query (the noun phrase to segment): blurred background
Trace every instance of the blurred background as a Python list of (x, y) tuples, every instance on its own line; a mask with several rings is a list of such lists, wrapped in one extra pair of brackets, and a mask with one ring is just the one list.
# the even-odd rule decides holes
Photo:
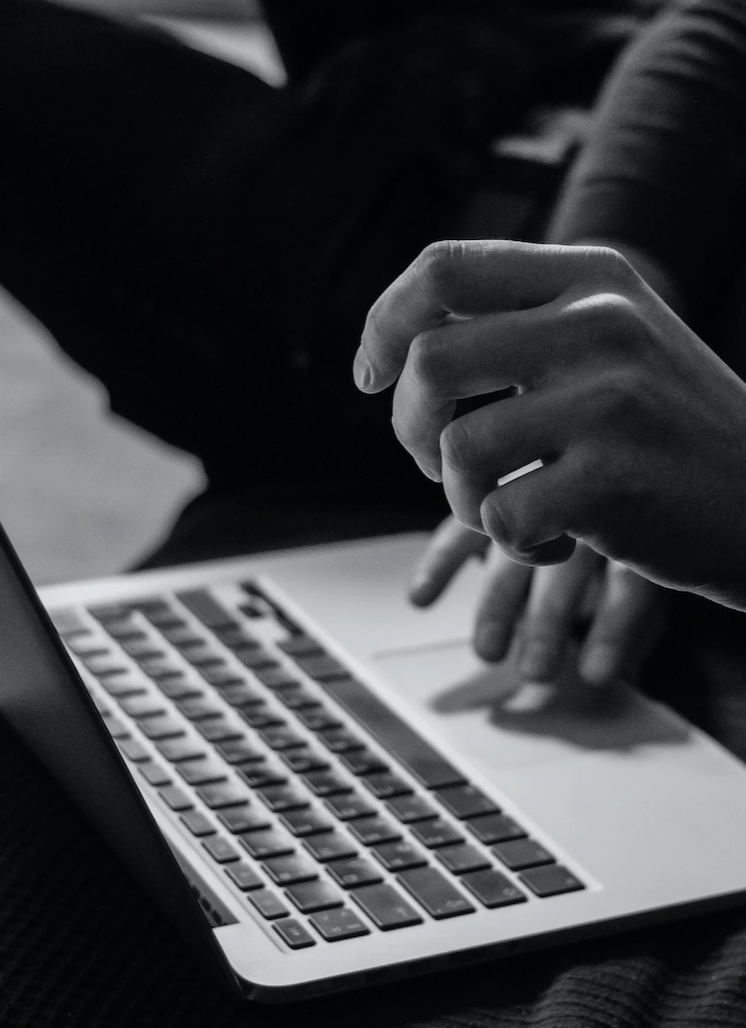
[[(201, 486), (199, 464), (108, 414), (101, 388), (57, 352), (44, 329), (6, 294), (0, 291), (0, 518), (36, 585), (114, 573), (129, 567), (156, 542), (185, 501)], [(82, 0), (76, 4), (114, 15), (152, 20), (194, 46), (251, 69), (275, 85), (283, 82), (283, 73), (272, 40), (254, 0)]]

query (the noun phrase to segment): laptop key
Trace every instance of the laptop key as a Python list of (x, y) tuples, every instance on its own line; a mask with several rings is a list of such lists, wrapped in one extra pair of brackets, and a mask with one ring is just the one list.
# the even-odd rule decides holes
[(311, 707), (318, 707), (318, 702), (317, 697), (304, 686), (300, 685), (295, 685), (291, 687), (276, 689), (275, 694), (280, 701), (289, 709), (295, 711)]
[(146, 761), (150, 759), (150, 754), (146, 748), (138, 740), (131, 738), (124, 738), (115, 740), (120, 750), (130, 761), (138, 763)]
[(585, 885), (571, 872), (563, 866), (555, 864), (524, 870), (519, 877), (539, 898), (545, 898), (584, 889)]
[(140, 660), (139, 665), (144, 674), (153, 679), (156, 680), (173, 676), (183, 677), (184, 671), (182, 667), (175, 663), (169, 658), (160, 657)]
[(131, 717), (136, 719), (153, 717), (157, 715), (164, 715), (166, 711), (161, 700), (147, 695), (134, 695), (117, 698), (119, 705), (123, 711)]
[(326, 865), (329, 872), (336, 882), (345, 889), (352, 889), (362, 885), (376, 883), (382, 881), (383, 877), (377, 867), (364, 857), (359, 856), (338, 859), (330, 862)]
[(174, 700), (180, 700), (192, 696), (196, 697), (203, 695), (201, 689), (182, 672), (179, 672), (170, 676), (157, 679), (155, 683), (158, 689), (168, 698)]
[(375, 809), (365, 797), (353, 792), (352, 793), (329, 796), (324, 799), (325, 806), (341, 821), (351, 821), (358, 818), (369, 817), (377, 813)]
[(293, 658), (303, 671), (316, 681), (327, 682), (347, 677), (349, 673), (341, 663), (329, 654), (322, 652), (309, 654), (292, 654)]
[(251, 727), (257, 729), (261, 729), (272, 726), (283, 726), (287, 723), (268, 706), (264, 705), (253, 705), (249, 707), (240, 707), (239, 713), (243, 720)]
[(193, 741), (187, 738), (178, 738), (161, 741), (156, 744), (159, 751), (166, 759), (173, 763), (179, 762), (183, 760), (194, 759), (207, 756), (202, 744)]
[(233, 651), (240, 661), (248, 668), (252, 670), (256, 670), (261, 668), (278, 667), (282, 667), (266, 649), (254, 642), (249, 645), (241, 645), (233, 647)]
[(274, 923), (273, 927), (287, 945), (294, 950), (310, 947), (316, 945), (316, 941), (304, 926), (298, 921), (292, 918), (285, 918)]
[(328, 882), (316, 878), (316, 880), (293, 884), (287, 887), (285, 892), (298, 909), (305, 914), (311, 913), (321, 910), (343, 906), (343, 899), (339, 892)]
[(291, 749), (297, 747), (303, 746), (307, 743), (305, 739), (286, 724), (266, 728), (259, 732), (259, 736), (271, 749), (279, 751)]
[(271, 827), (271, 822), (264, 811), (250, 806), (247, 800), (242, 806), (225, 809), (218, 813), (218, 820), (231, 832), (235, 834), (267, 829)]
[(358, 915), (348, 908), (342, 908), (323, 911), (311, 915), (309, 920), (325, 941), (334, 942), (359, 936), (370, 934), (370, 930)]
[(172, 810), (177, 811), (182, 811), (191, 809), (194, 805), (190, 797), (185, 794), (178, 786), (168, 786), (158, 791), (161, 797)]
[(310, 772), (302, 776), (303, 781), (316, 796), (325, 797), (353, 791), (347, 780), (336, 771), (319, 770)]
[(322, 834), (303, 839), (303, 844), (306, 850), (318, 861), (322, 863), (341, 858), (358, 856), (357, 849), (350, 839), (340, 833), (335, 832)]
[(503, 814), (490, 814), (465, 821), (467, 826), (481, 843), (491, 844), (527, 836), (527, 832), (511, 818)]
[(260, 761), (266, 759), (264, 752), (260, 750), (243, 738), (239, 738), (232, 740), (227, 740), (218, 744), (215, 748), (217, 753), (229, 764), (235, 764), (245, 762)]
[(330, 728), (319, 731), (319, 737), (326, 747), (333, 753), (347, 753), (351, 751), (366, 749), (362, 740), (351, 732), (343, 728), (335, 729)]
[(280, 754), (282, 760), (291, 771), (301, 774), (317, 770), (328, 770), (329, 764), (323, 756), (304, 743), (302, 747), (291, 749)]
[(474, 912), (475, 908), (441, 872), (433, 867), (426, 867), (401, 872), (397, 877), (399, 881), (432, 918), (439, 920)]
[(206, 759), (199, 759), (192, 761), (185, 761), (178, 764), (176, 770), (185, 782), (190, 785), (199, 785), (224, 781), (226, 777), (225, 767)]
[[(220, 693), (231, 706), (240, 707), (247, 707), (253, 705), (262, 705), (266, 703), (266, 696), (257, 688), (239, 679), (234, 678), (233, 680), (217, 683)], [(206, 677), (204, 668), (199, 670)]]
[(554, 857), (542, 846), (536, 840), (526, 838), (513, 840), (498, 844), (492, 847), (492, 852), (511, 870), (520, 870), (534, 866), (555, 863)]
[(437, 818), (439, 813), (437, 809), (425, 799), (415, 794), (393, 797), (386, 803), (387, 808), (403, 823), (407, 824), (424, 820)]
[(296, 677), (281, 665), (275, 663), (271, 666), (253, 668), (253, 673), (265, 686), (274, 690), (279, 690), (288, 687), (301, 685)]
[(182, 603), (204, 624), (209, 628), (224, 628), (237, 626), (237, 622), (211, 594), (206, 588), (198, 588), (183, 591), (176, 594), (176, 598)]
[(187, 719), (196, 721), (221, 716), (221, 710), (212, 703), (206, 697), (200, 696), (186, 698), (177, 702), (176, 705), (179, 710)]
[(287, 854), (294, 852), (294, 846), (290, 837), (276, 829), (270, 829), (262, 831), (256, 831), (241, 835), (239, 839), (240, 843), (252, 857), (258, 860), (265, 860), (271, 857)]
[(209, 809), (219, 809), (235, 805), (240, 805), (247, 802), (246, 791), (239, 782), (232, 781), (219, 781), (212, 784), (206, 784), (199, 787), (196, 791), (198, 796)]
[(325, 730), (340, 728), (340, 723), (338, 717), (321, 704), (317, 704), (313, 707), (303, 708), (297, 711), (296, 714), (298, 721), (311, 731), (318, 732)]
[(193, 810), (184, 813), (180, 815), (180, 819), (194, 836), (200, 837), (215, 834), (216, 830), (212, 823), (207, 816), (200, 811)]
[(377, 884), (358, 888), (351, 894), (353, 898), (378, 928), (384, 931), (410, 926), (423, 923), (423, 918), (407, 901), (394, 886), (387, 884)]
[(457, 844), (465, 841), (456, 829), (444, 819), (438, 819), (419, 822), (411, 826), (411, 832), (422, 844), (431, 849), (447, 845)]
[(159, 786), (171, 784), (172, 780), (170, 774), (162, 767), (153, 761), (147, 761), (139, 766), (138, 770), (149, 783), (151, 786)]
[(252, 789), (278, 784), (284, 784), (287, 780), (287, 776), (281, 768), (267, 761), (249, 764), (238, 769), (238, 776)]
[(125, 738), (130, 734), (129, 729), (118, 717), (106, 712), (99, 707), (99, 711), (104, 719), (105, 726), (113, 738)]
[(289, 885), (299, 882), (310, 881), (319, 877), (319, 868), (298, 853), (266, 859), (263, 864), (264, 869), (275, 884), (282, 885)]
[(373, 846), (372, 851), (387, 871), (399, 871), (421, 866), (427, 865), (428, 861), (418, 849), (409, 842), (402, 840)]
[(106, 691), (112, 696), (116, 698), (132, 695), (142, 694), (146, 691), (143, 684), (142, 679), (133, 674), (124, 672), (104, 676), (100, 678), (101, 683)]
[(162, 714), (143, 719), (139, 723), (139, 728), (146, 737), (153, 740), (157, 740), (180, 737), (185, 735), (183, 724), (179, 721), (169, 714)]
[(492, 869), (486, 869), (465, 874), (461, 880), (478, 900), (489, 909), (526, 902), (527, 898), (523, 892), (504, 875), (499, 871)]
[(308, 794), (292, 784), (281, 784), (257, 789), (256, 794), (269, 809), (274, 812), (280, 812), (301, 809), (310, 805)]
[(120, 646), (129, 656), (138, 661), (147, 658), (154, 658), (165, 657), (164, 649), (159, 643), (155, 643), (143, 634), (140, 636), (134, 636), (120, 640)]
[(355, 751), (340, 756), (341, 763), (353, 774), (357, 776), (369, 774), (373, 772), (388, 772), (390, 769), (379, 757), (370, 750), (365, 749), (360, 751)]
[(286, 811), (282, 813), (280, 820), (289, 831), (296, 837), (303, 837), (331, 831), (334, 827), (332, 820), (313, 808), (307, 806), (303, 809)]
[(265, 919), (273, 920), (289, 916), (291, 912), (272, 891), (265, 888), (247, 893), (247, 897), (251, 903)]
[(464, 784), (439, 790), (435, 793), (445, 807), (458, 819), (472, 818), (482, 814), (495, 813), (501, 812), (494, 802), (476, 787), (470, 784)]
[(458, 875), (488, 868), (491, 866), (489, 861), (477, 847), (467, 843), (443, 847), (436, 850), (436, 856), (451, 873)]
[(127, 664), (118, 656), (109, 652), (96, 652), (81, 658), (87, 670), (97, 677), (125, 672), (129, 670)]
[(371, 817), (356, 820), (350, 823), (350, 832), (364, 845), (369, 846), (401, 839), (401, 832), (396, 825), (380, 815), (375, 815)]
[(205, 740), (216, 743), (230, 741), (239, 741), (242, 737), (242, 733), (238, 730), (222, 715), (217, 718), (211, 718), (207, 720), (195, 722), (195, 727)]
[(313, 638), (300, 634), (290, 636), (288, 639), (278, 642), (278, 648), (288, 655), (293, 657), (314, 654), (318, 655), (324, 653), (321, 647)]
[(398, 775), (385, 771), (362, 776), (362, 780), (368, 789), (379, 799), (385, 799), (398, 796), (411, 795), (413, 791), (410, 785)]
[(258, 874), (247, 864), (240, 861), (230, 865), (224, 869), (226, 874), (242, 891), (248, 891), (264, 887), (264, 883)]

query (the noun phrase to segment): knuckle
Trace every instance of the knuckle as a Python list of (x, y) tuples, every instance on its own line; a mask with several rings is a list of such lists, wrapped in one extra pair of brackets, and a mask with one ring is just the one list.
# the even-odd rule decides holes
[(474, 472), (479, 464), (479, 454), (472, 434), (464, 418), (457, 418), (444, 429), (440, 437), (440, 446), (443, 461), (456, 471)]
[(632, 284), (636, 279), (635, 273), (628, 261), (617, 249), (607, 246), (588, 247), (588, 259), (592, 261), (601, 276), (623, 284)]
[(418, 271), (424, 277), (437, 285), (450, 278), (455, 261), (463, 252), (462, 242), (455, 240), (438, 240), (426, 246), (417, 259)]
[(431, 329), (419, 334), (412, 342), (409, 353), (409, 361), (411, 370), (417, 379), (432, 389), (443, 384), (444, 366), (444, 345), (442, 333), (437, 329)]

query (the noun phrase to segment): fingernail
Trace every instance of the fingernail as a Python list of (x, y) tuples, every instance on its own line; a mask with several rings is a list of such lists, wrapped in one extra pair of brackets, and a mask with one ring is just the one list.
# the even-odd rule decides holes
[(474, 642), (476, 653), (485, 660), (495, 662), (502, 660), (505, 655), (506, 634), (502, 624), (486, 622), (477, 627)]
[(581, 658), (580, 673), (583, 680), (593, 685), (607, 685), (619, 676), (618, 659), (618, 651), (613, 647), (602, 643), (591, 647)]
[(524, 679), (531, 680), (545, 681), (554, 675), (554, 665), (556, 658), (556, 654), (553, 648), (548, 647), (545, 643), (536, 641), (526, 643), (520, 657), (519, 668), (520, 674)]
[(409, 589), (409, 598), (412, 603), (418, 606), (428, 606), (435, 596), (435, 584), (432, 578), (428, 576), (416, 577), (411, 583)]
[(543, 709), (553, 697), (555, 690), (554, 685), (543, 682), (525, 682), (518, 690), (503, 703), (503, 709), (511, 713), (524, 713), (537, 712)]
[(356, 385), (361, 391), (367, 391), (371, 383), (372, 377), (372, 369), (362, 347), (359, 347), (354, 359), (353, 368), (353, 374)]

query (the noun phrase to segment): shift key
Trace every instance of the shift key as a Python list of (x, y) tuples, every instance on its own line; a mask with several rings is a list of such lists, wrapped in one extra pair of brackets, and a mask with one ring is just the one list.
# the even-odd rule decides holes
[(402, 872), (397, 876), (398, 880), (434, 919), (442, 919), (474, 912), (475, 908), (441, 872), (431, 866)]

